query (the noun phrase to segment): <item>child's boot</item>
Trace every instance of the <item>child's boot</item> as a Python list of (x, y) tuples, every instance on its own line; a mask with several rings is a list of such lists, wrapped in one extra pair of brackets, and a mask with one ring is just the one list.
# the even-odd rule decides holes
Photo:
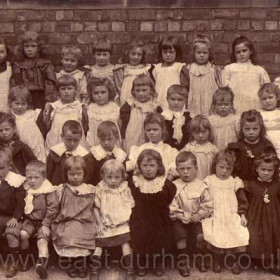
[(21, 250), (20, 252), (19, 259), (18, 270), (22, 272), (28, 271), (31, 267), (32, 265), (29, 259), (30, 256), (29, 255), (30, 252), (29, 249), (24, 249), (26, 250)]
[(7, 278), (11, 278), (15, 276), (17, 274), (18, 270), (18, 264), (19, 248), (17, 247), (15, 248), (9, 248), (8, 263), (6, 269), (5, 277)]
[(182, 277), (189, 277), (190, 273), (189, 268), (189, 254), (187, 249), (185, 248), (177, 251), (177, 267), (179, 272)]
[(138, 256), (140, 255), (136, 256), (139, 257), (139, 258), (137, 262), (138, 266), (137, 267), (137, 275), (140, 277), (145, 277), (147, 273), (148, 267), (148, 261), (149, 261), (147, 257), (143, 256)]
[(205, 256), (205, 252), (201, 251), (203, 250), (198, 250), (198, 251), (195, 258), (194, 257), (195, 264), (198, 270), (203, 273), (208, 271), (206, 262), (207, 256)]
[(48, 258), (47, 258), (41, 257), (43, 258), (39, 258), (36, 264), (36, 271), (37, 273), (40, 277), (40, 279), (47, 279), (48, 276), (47, 271)]
[(164, 270), (164, 260), (161, 256), (160, 258), (156, 260), (154, 270), (154, 274), (159, 277), (164, 275), (165, 271)]
[(232, 269), (231, 269), (233, 274), (240, 274), (242, 272), (241, 267), (239, 263), (239, 255), (237, 254), (235, 254), (235, 257)]
[(213, 272), (217, 273), (221, 273), (222, 267), (221, 265), (222, 261), (222, 255), (214, 253), (213, 256)]
[(93, 255), (91, 256), (90, 265), (89, 276), (89, 280), (98, 280), (99, 278), (99, 271), (101, 267), (101, 257), (97, 255)]
[(133, 280), (135, 279), (135, 275), (133, 267), (133, 261), (132, 254), (128, 254), (128, 255), (123, 256), (123, 263), (125, 267), (126, 271), (126, 280)]

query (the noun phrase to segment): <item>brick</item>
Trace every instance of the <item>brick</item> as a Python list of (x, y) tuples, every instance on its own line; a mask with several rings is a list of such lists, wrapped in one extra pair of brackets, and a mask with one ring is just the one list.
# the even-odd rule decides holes
[(124, 10), (104, 10), (101, 16), (101, 20), (108, 21), (125, 21), (127, 18), (127, 12)]
[(71, 22), (71, 32), (82, 32), (83, 30), (83, 23), (79, 22)]
[(274, 61), (274, 54), (268, 53), (260, 53), (262, 54), (258, 54), (258, 61), (260, 64), (265, 63), (273, 63)]
[(140, 32), (140, 34), (135, 34), (135, 38), (132, 39), (137, 39), (141, 40), (146, 43), (148, 42), (149, 43), (158, 43), (159, 41), (159, 37), (158, 33)]
[(150, 32), (153, 31), (153, 23), (151, 22), (142, 22), (140, 25), (140, 31), (146, 32)]
[(100, 11), (78, 11), (74, 12), (74, 20), (89, 21), (100, 21), (102, 16), (102, 12)]
[(176, 20), (182, 20), (184, 16), (184, 14), (182, 10), (173, 10), (173, 19)]
[(137, 21), (133, 22), (129, 21), (131, 22), (126, 22), (126, 31), (132, 32), (135, 31), (139, 31), (140, 29), (140, 23)]
[(129, 43), (131, 40), (131, 35), (128, 33), (124, 32), (120, 33), (122, 32), (115, 33), (117, 32), (112, 32), (108, 34), (108, 39), (111, 40), (112, 43), (118, 44), (122, 43), (123, 44)]
[(6, 43), (11, 47), (12, 50), (12, 46), (10, 45), (18, 45), (18, 42), (17, 37), (14, 33), (10, 34), (11, 33), (7, 34), (4, 34), (0, 36), (5, 39)]
[(112, 22), (112, 31), (118, 32), (125, 31), (125, 23), (123, 22)]
[(198, 20), (196, 19), (204, 20), (211, 19), (212, 17), (211, 10), (209, 9), (188, 9), (184, 11), (184, 19), (189, 20)]
[(71, 29), (71, 22), (64, 22), (66, 21), (62, 22), (63, 21), (59, 22), (61, 21), (57, 22), (56, 21), (55, 31), (58, 32), (69, 32)]
[(14, 26), (15, 28), (15, 33), (21, 33), (27, 30), (31, 30), (35, 31), (39, 33), (42, 31), (42, 23), (38, 22), (40, 23), (28, 23), (16, 22)]
[(22, 11), (18, 11), (16, 12), (17, 20), (20, 21), (43, 21), (45, 17), (44, 13), (41, 11), (37, 11), (26, 10)]
[(212, 46), (214, 53), (229, 53), (229, 45), (224, 43), (213, 43)]
[(71, 34), (66, 34), (52, 33), (54, 34), (49, 34), (49, 43), (52, 44), (67, 44), (71, 43), (72, 44), (76, 41), (73, 36), (69, 35)]
[(215, 42), (220, 43), (218, 42), (225, 43), (229, 43), (231, 44), (236, 37), (240, 36), (240, 34), (236, 32), (216, 32), (212, 35), (214, 35), (213, 40)]
[(228, 20), (230, 21), (224, 21), (223, 24), (223, 28), (226, 32), (227, 31), (235, 30), (237, 25), (237, 22), (233, 20)]
[(104, 32), (109, 31), (111, 31), (111, 22), (98, 22), (98, 31)]
[(219, 20), (213, 20), (215, 21), (211, 21), (210, 24), (210, 29), (213, 30), (222, 30), (223, 22)]
[(267, 9), (267, 18), (272, 19), (279, 19), (280, 17), (280, 11), (279, 7), (278, 9), (276, 8), (272, 8), (274, 9)]
[(9, 10), (4, 10), (0, 11), (0, 22), (11, 22), (16, 20), (16, 15), (15, 11)]
[(249, 30), (250, 28), (250, 21), (239, 21), (238, 24), (238, 30)]
[(272, 34), (272, 41), (280, 41), (280, 34)]
[(167, 31), (167, 22), (163, 21), (158, 21), (160, 22), (155, 22), (154, 27), (154, 31), (159, 32), (163, 32)]
[(275, 61), (276, 63), (280, 63), (280, 54), (275, 54)]
[(196, 21), (195, 25), (196, 24), (195, 30), (196, 29), (198, 31), (204, 31), (209, 29), (209, 22), (207, 21)]
[(55, 21), (56, 19), (56, 12), (54, 11), (46, 11), (46, 19), (49, 21)]
[(269, 33), (265, 32), (260, 32), (262, 33), (249, 33), (247, 36), (248, 38), (254, 42), (264, 42), (271, 41), (271, 35)]
[(84, 25), (84, 31), (97, 31), (97, 22), (85, 22)]
[(73, 18), (73, 11), (65, 11), (61, 10), (63, 11), (56, 11), (56, 20), (60, 21), (61, 20), (72, 20)]
[(174, 20), (173, 22), (169, 22), (168, 25), (168, 31), (173, 32), (180, 31), (181, 24), (179, 24), (181, 23), (177, 21), (175, 22)]
[(266, 10), (264, 9), (252, 9), (248, 10), (241, 10), (240, 13), (240, 18), (244, 18), (257, 19), (261, 19), (266, 18)]
[(85, 33), (81, 34), (80, 33), (77, 37), (77, 42), (80, 44), (93, 44), (95, 42), (96, 38), (97, 37), (93, 34)]
[(265, 29), (268, 30), (278, 30), (278, 21), (265, 21)]
[(229, 53), (227, 54), (215, 54), (215, 61), (216, 65), (223, 66), (229, 63), (230, 63), (230, 55)]
[(45, 48), (44, 49), (44, 53), (48, 54), (46, 55), (51, 55), (60, 54), (60, 47), (56, 45), (49, 45)]
[(182, 31), (194, 31), (196, 27), (196, 24), (192, 21), (183, 21), (182, 27)]
[(212, 15), (214, 19), (218, 19), (216, 18), (223, 19), (235, 19), (239, 18), (239, 10), (235, 9), (218, 9), (216, 10), (212, 10)]
[(128, 16), (129, 20), (155, 20), (155, 11), (153, 10), (129, 10), (128, 12)]
[(42, 25), (42, 32), (47, 32), (45, 33), (54, 32), (55, 30), (55, 22), (43, 22)]
[(251, 24), (253, 29), (256, 30), (263, 30), (264, 28), (264, 22), (262, 21), (252, 21)]
[(171, 10), (158, 10), (160, 11), (156, 11), (156, 20), (164, 20), (173, 19), (173, 11)]
[[(280, 42), (258, 42), (257, 44), (256, 42), (256, 47), (257, 53), (277, 53), (279, 51), (280, 47)], [(279, 69), (278, 70), (279, 72)]]
[(11, 23), (1, 23), (0, 26), (0, 33), (13, 33), (14, 31), (14, 25)]
[(267, 63), (269, 64), (264, 64), (260, 66), (263, 66), (269, 73), (271, 77), (275, 75), (271, 75), (272, 74), (276, 74), (278, 77), (279, 75), (279, 65), (277, 64)]

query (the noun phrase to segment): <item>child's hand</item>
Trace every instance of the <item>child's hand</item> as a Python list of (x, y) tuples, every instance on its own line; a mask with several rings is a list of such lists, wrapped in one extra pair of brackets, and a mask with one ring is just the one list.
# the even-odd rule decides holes
[(18, 222), (16, 218), (12, 218), (7, 222), (6, 226), (7, 224), (7, 227), (17, 227), (18, 226)]
[(97, 234), (100, 236), (102, 236), (104, 232), (105, 230), (106, 232), (106, 228), (103, 224), (99, 224), (101, 225), (98, 225), (97, 230)]
[(200, 221), (201, 219), (201, 215), (199, 213), (195, 213), (197, 214), (192, 215), (190, 219), (190, 222), (196, 223)]
[(247, 219), (244, 214), (241, 214), (241, 225), (244, 227), (246, 227), (248, 223)]
[(40, 231), (44, 237), (49, 237), (50, 235), (50, 228), (46, 226), (43, 225), (40, 230)]

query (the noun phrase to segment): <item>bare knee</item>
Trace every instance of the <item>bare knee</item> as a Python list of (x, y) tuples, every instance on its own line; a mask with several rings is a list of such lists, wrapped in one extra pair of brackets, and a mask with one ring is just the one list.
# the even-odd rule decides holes
[(179, 249), (185, 249), (187, 245), (185, 237), (184, 239), (179, 240), (176, 245), (177, 249), (181, 250)]
[(26, 231), (21, 230), (20, 233), (20, 239), (21, 241), (25, 241), (29, 240), (30, 236), (29, 235)]

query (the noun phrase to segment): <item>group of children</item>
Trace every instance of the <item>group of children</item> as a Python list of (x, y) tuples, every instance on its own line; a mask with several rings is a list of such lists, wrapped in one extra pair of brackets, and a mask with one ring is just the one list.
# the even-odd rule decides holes
[[(231, 63), (222, 70), (214, 64), (211, 42), (206, 36), (198, 35), (193, 42), (192, 63), (181, 63), (182, 52), (178, 39), (172, 36), (163, 39), (159, 45), (160, 64), (150, 65), (145, 63), (145, 45), (140, 41), (134, 41), (127, 47), (125, 63), (116, 65), (110, 63), (112, 47), (108, 40), (100, 40), (93, 48), (96, 65), (80, 67), (81, 50), (77, 46), (63, 47), (62, 55), (63, 70), (56, 74), (50, 61), (42, 57), (43, 42), (35, 31), (27, 31), (21, 38), (17, 59), (9, 61), (10, 52), (4, 40), (0, 39), (0, 179), (1, 183), (0, 202), (0, 228), (7, 238), (9, 250), (14, 260), (28, 255), (29, 239), (36, 233), (38, 252), (36, 270), (42, 280), (47, 278), (48, 244), (51, 239), (58, 256), (72, 260), (67, 272), (70, 277), (86, 277), (88, 270), (74, 264), (88, 257), (91, 279), (98, 277), (103, 248), (121, 246), (127, 279), (133, 279), (136, 269), (138, 276), (145, 276), (149, 267), (159, 276), (164, 274), (164, 254), (177, 251), (176, 256), (211, 253), (214, 261), (213, 272), (221, 272), (223, 255), (234, 253), (233, 274), (241, 273), (239, 254), (246, 252), (254, 259), (273, 263), (280, 248), (280, 228), (278, 163), (280, 158), (280, 117), (277, 105), (280, 95), (277, 78), (274, 85), (265, 70), (256, 64), (254, 46), (245, 36), (238, 37), (233, 41)], [(27, 270), (14, 262), (7, 262), (6, 277), (14, 277), (18, 270)], [(186, 258), (178, 269), (183, 278), (189, 276), (189, 265)], [(201, 262), (196, 262), (200, 271), (207, 271), (207, 266)]]

